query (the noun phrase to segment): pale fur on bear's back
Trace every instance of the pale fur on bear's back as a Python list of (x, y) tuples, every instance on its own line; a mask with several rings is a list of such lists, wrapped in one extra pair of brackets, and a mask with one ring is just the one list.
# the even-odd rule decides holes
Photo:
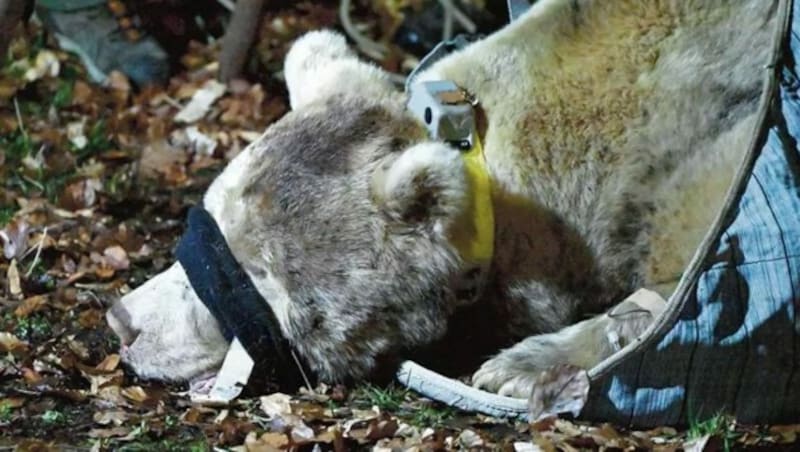
[[(439, 63), (420, 79), (451, 79), (477, 95), (489, 119), (485, 148), (496, 189), (495, 197), (531, 200), (544, 210), (553, 211), (586, 240), (609, 290), (612, 282), (628, 290), (636, 286), (658, 287), (667, 295), (714, 217), (753, 130), (753, 116), (760, 93), (774, 26), (775, 1), (672, 0), (646, 1), (631, 0), (571, 1), (546, 0), (537, 2), (520, 22), (476, 45)], [(502, 253), (509, 248), (500, 245), (496, 248)]]

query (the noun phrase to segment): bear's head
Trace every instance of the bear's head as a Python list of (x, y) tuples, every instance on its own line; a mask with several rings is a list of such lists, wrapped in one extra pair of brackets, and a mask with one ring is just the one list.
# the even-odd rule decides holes
[[(433, 341), (446, 331), (448, 317), (460, 302), (451, 289), (466, 267), (451, 237), (468, 204), (468, 184), (460, 151), (444, 143), (430, 140), (423, 125), (406, 110), (406, 96), (391, 83), (385, 71), (357, 59), (341, 35), (325, 31), (308, 33), (294, 44), (284, 63), (292, 110), (231, 162), (205, 193), (204, 207), (215, 219), (233, 254), (275, 314), (282, 331), (293, 348), (321, 378), (329, 380), (366, 376), (383, 356)], [(189, 380), (220, 365), (228, 346), (217, 322), (195, 293), (180, 263), (176, 263), (118, 301), (108, 312), (107, 321), (122, 340), (122, 359), (142, 377), (172, 380)]]

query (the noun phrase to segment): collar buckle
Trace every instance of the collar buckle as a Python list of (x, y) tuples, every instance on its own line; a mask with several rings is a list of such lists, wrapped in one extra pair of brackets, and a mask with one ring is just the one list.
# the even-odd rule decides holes
[(474, 147), (476, 130), (474, 107), (477, 103), (472, 95), (451, 81), (447, 80), (433, 81), (416, 82), (409, 87), (409, 99), (407, 104), (409, 111), (423, 123), (427, 129), (431, 139), (444, 141), (452, 144), (462, 150), (468, 150)]

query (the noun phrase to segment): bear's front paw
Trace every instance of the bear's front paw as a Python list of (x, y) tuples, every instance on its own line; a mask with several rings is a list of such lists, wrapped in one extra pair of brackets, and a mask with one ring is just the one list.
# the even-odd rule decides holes
[(476, 371), (472, 377), (472, 382), (473, 386), (504, 396), (522, 398), (529, 398), (532, 392), (533, 388), (538, 372), (532, 369), (528, 370), (519, 368), (519, 363), (515, 363), (510, 360), (502, 353), (496, 357), (487, 361)]

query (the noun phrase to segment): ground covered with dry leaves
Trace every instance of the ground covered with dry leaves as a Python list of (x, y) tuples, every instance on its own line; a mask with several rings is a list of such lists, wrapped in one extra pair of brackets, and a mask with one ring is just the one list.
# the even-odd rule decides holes
[[(3, 248), (0, 258), (0, 450), (92, 449), (97, 450), (352, 450), (428, 450), (478, 448), (530, 451), (597, 449), (630, 450), (713, 450), (718, 448), (791, 449), (800, 429), (793, 426), (740, 426), (722, 416), (692, 425), (686, 432), (667, 428), (630, 432), (608, 425), (589, 425), (552, 418), (532, 424), (499, 420), (453, 410), (397, 387), (324, 387), (294, 395), (275, 394), (245, 398), (228, 407), (192, 406), (182, 387), (142, 381), (120, 368), (117, 340), (105, 324), (103, 314), (112, 301), (166, 267), (172, 260), (171, 250), (182, 231), (184, 215), (219, 170), (288, 108), (278, 71), (288, 43), (301, 31), (337, 23), (332, 1), (321, 6), (302, 3), (265, 14), (254, 59), (259, 75), (224, 86), (216, 82), (218, 46), (195, 43), (181, 60), (182, 69), (164, 89), (136, 91), (121, 74), (113, 74), (107, 87), (90, 84), (78, 60), (58, 48), (34, 23), (16, 39), (0, 74), (0, 230)], [(374, 9), (376, 24), (392, 24), (393, 13)], [(400, 70), (402, 56), (394, 55), (382, 65)], [(191, 102), (198, 91), (215, 100), (205, 105)]]

